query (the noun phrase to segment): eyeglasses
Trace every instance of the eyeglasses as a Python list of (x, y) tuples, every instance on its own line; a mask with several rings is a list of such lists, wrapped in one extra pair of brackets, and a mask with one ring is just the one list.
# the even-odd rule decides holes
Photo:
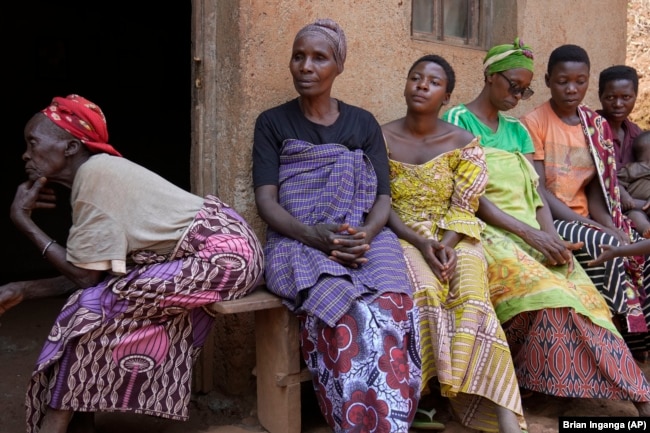
[(519, 94), (522, 100), (526, 100), (530, 98), (534, 93), (533, 89), (529, 87), (524, 88), (520, 87), (510, 80), (506, 75), (500, 71), (496, 73), (501, 76), (508, 82), (509, 86), (508, 90), (511, 95), (515, 97)]

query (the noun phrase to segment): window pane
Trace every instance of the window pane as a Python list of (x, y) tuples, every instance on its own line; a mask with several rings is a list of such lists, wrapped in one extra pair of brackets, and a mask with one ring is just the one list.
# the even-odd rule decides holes
[(413, 8), (412, 13), (412, 27), (414, 31), (428, 33), (433, 33), (433, 0), (413, 0), (412, 5)]
[(469, 0), (444, 0), (444, 35), (462, 38), (466, 39), (468, 36), (468, 29), (467, 27), (469, 10), (468, 6)]

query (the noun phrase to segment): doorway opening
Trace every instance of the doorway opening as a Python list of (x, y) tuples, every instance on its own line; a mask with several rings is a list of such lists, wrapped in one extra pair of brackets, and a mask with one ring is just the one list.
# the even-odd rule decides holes
[[(53, 97), (77, 93), (98, 104), (107, 118), (110, 143), (126, 157), (150, 169), (185, 189), (190, 190), (191, 105), (191, 2), (175, 2), (162, 6), (153, 6), (147, 2), (92, 2), (81, 0), (58, 2), (35, 0), (11, 5), (11, 11), (3, 10), (4, 52), (5, 95), (4, 126), (9, 138), (4, 144), (5, 153), (0, 162), (5, 181), (0, 194), (0, 227), (5, 243), (0, 256), (0, 284), (17, 279), (32, 279), (50, 275), (52, 269), (46, 261), (41, 260), (40, 252), (15, 229), (8, 216), (17, 185), (26, 179), (21, 155), (24, 150), (23, 126), (34, 113), (46, 107)], [(70, 220), (68, 192), (57, 187), (57, 210), (34, 212), (34, 220), (59, 243), (65, 244)]]

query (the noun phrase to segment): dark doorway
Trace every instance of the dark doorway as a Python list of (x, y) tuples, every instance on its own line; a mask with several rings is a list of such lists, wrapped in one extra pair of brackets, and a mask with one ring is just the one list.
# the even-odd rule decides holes
[[(39, 0), (5, 4), (0, 13), (0, 25), (3, 36), (4, 107), (2, 124), (9, 135), (3, 144), (5, 154), (0, 160), (4, 182), (0, 192), (0, 229), (4, 240), (0, 261), (0, 284), (15, 279), (32, 279), (53, 273), (49, 264), (41, 259), (40, 254), (13, 226), (8, 217), (9, 209), (17, 185), (25, 180), (21, 155), (24, 149), (23, 126), (30, 116), (47, 105), (53, 97), (77, 93), (98, 104), (107, 116), (110, 141), (124, 156), (147, 167), (189, 191), (190, 179), (191, 112), (191, 1), (165, 3), (137, 2), (107, 2), (76, 0), (56, 2)], [(60, 191), (56, 210), (34, 213), (34, 219), (57, 241), (64, 244), (70, 220), (67, 191)]]

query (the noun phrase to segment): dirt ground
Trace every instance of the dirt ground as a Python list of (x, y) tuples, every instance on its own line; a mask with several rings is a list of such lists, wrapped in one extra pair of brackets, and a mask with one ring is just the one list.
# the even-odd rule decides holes
[[(63, 299), (50, 299), (27, 302), (0, 317), (0, 433), (21, 433), (25, 431), (24, 396), (30, 373), (50, 326), (63, 303)], [(191, 416), (188, 422), (169, 421), (147, 416), (118, 414), (98, 414), (97, 425), (100, 433), (239, 433), (264, 431), (257, 423), (254, 410), (250, 413), (241, 413), (238, 400), (228, 396), (211, 394), (195, 397), (192, 403)], [(609, 400), (587, 400), (565, 399), (536, 394), (523, 400), (524, 409), (530, 433), (549, 433), (558, 431), (558, 416), (636, 416), (636, 411), (632, 403)], [(644, 129), (650, 129), (650, 0), (630, 0), (628, 19), (628, 49), (626, 63), (636, 68), (640, 76), (640, 85), (636, 107), (631, 117)], [(305, 433), (329, 433), (307, 388), (302, 414)], [(465, 433), (473, 432), (448, 419), (449, 415), (443, 406), (435, 418), (446, 423), (445, 433)], [(646, 376), (650, 377), (650, 364), (642, 366)]]
[[(64, 299), (44, 299), (24, 302), (19, 308), (12, 309), (0, 318), (0, 426), (0, 433), (25, 433), (24, 396), (29, 377), (43, 341), (62, 305)], [(234, 398), (214, 393), (195, 397), (192, 403), (190, 420), (186, 422), (171, 421), (147, 416), (115, 413), (97, 415), (97, 426), (100, 433), (232, 433), (265, 432), (257, 423), (254, 410), (249, 413), (242, 413), (238, 406), (240, 402)], [(524, 410), (530, 433), (550, 433), (559, 431), (558, 416), (637, 416), (633, 403), (620, 401), (567, 399), (535, 394), (523, 400)], [(302, 416), (304, 433), (332, 433), (324, 424), (307, 383), (304, 394)], [(443, 400), (435, 419), (446, 423), (445, 433), (477, 433), (451, 420)], [(646, 375), (650, 378), (650, 363), (642, 367)]]

